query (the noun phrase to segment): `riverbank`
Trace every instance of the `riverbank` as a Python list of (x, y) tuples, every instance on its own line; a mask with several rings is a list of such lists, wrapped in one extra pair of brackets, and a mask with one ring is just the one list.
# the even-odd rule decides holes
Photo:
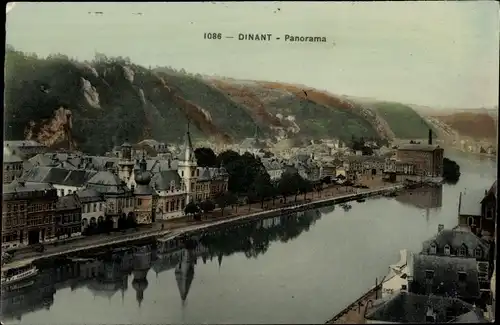
[(61, 257), (82, 252), (127, 244), (134, 244), (143, 241), (148, 240), (167, 235), (187, 235), (204, 231), (211, 231), (229, 224), (243, 222), (249, 222), (256, 219), (265, 218), (286, 213), (291, 213), (303, 210), (318, 208), (324, 206), (351, 201), (356, 199), (380, 195), (391, 191), (403, 189), (403, 185), (392, 185), (370, 190), (359, 190), (355, 193), (334, 196), (323, 198), (319, 197), (315, 198), (314, 197), (305, 202), (293, 202), (293, 206), (282, 207), (261, 211), (251, 212), (252, 206), (248, 207), (250, 213), (208, 222), (204, 221), (193, 223), (172, 223), (168, 229), (158, 229), (159, 224), (152, 226), (153, 230), (148, 230), (126, 234), (115, 234), (104, 237), (96, 238), (89, 237), (63, 245), (51, 246), (47, 248), (45, 252), (41, 253), (33, 252), (15, 255), (13, 261), (2, 266), (2, 270), (15, 267), (40, 260), (50, 259), (56, 257)]

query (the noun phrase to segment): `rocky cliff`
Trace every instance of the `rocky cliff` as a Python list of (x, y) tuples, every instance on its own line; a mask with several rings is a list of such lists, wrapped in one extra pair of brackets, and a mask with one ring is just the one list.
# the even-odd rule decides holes
[[(96, 55), (94, 60), (87, 62), (79, 62), (62, 55), (52, 55), (46, 58), (20, 52), (8, 47), (6, 51), (5, 84), (5, 123), (6, 139), (33, 139), (53, 147), (72, 147), (91, 153), (102, 153), (125, 141), (136, 142), (146, 138), (153, 138), (167, 142), (181, 142), (188, 117), (196, 127), (193, 133), (195, 138), (207, 137), (213, 141), (224, 143), (234, 142), (256, 134), (280, 138), (305, 137), (315, 138), (336, 137), (347, 140), (353, 136), (378, 139), (398, 137), (407, 138), (427, 134), (427, 125), (409, 106), (400, 105), (396, 110), (386, 105), (383, 110), (374, 103), (369, 103), (300, 85), (254, 81), (246, 81), (223, 78), (207, 78), (168, 68), (146, 68), (133, 63), (125, 58), (109, 58), (101, 54)], [(399, 127), (410, 114), (413, 133), (405, 134)]]

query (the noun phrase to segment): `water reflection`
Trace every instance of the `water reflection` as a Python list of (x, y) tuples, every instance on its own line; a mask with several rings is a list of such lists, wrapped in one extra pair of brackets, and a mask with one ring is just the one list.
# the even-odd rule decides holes
[(165, 249), (157, 248), (155, 243), (143, 246), (109, 250), (97, 256), (52, 262), (50, 266), (40, 266), (40, 274), (30, 283), (8, 290), (2, 290), (2, 316), (8, 321), (19, 321), (24, 314), (44, 308), (49, 309), (53, 303), (56, 291), (69, 287), (72, 291), (86, 289), (90, 291), (94, 297), (103, 297), (109, 300), (120, 291), (122, 298), (128, 289), (129, 278), (132, 277), (132, 286), (138, 306), (140, 307), (149, 286), (147, 278), (149, 270), (153, 269), (156, 275), (173, 269), (181, 300), (185, 304), (195, 275), (195, 267), (199, 258), (204, 264), (215, 259), (221, 268), (223, 257), (242, 252), (248, 258), (255, 258), (266, 253), (273, 241), (287, 242), (297, 238), (302, 232), (307, 232), (316, 221), (321, 218), (321, 214), (317, 209), (303, 212), (256, 221), (238, 225), (215, 232), (191, 237)]
[(437, 209), (442, 207), (443, 193), (443, 186), (430, 186), (428, 187), (423, 187), (404, 191), (396, 197), (396, 200), (401, 203), (416, 207), (420, 209)]

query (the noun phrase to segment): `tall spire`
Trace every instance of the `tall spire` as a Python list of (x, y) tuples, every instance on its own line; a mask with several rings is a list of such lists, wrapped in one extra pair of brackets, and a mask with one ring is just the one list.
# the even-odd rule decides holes
[(187, 128), (184, 140), (183, 154), (184, 156), (183, 157), (184, 161), (188, 161), (189, 162), (194, 161), (194, 151), (191, 139), (190, 132), (190, 120), (188, 117), (187, 124)]

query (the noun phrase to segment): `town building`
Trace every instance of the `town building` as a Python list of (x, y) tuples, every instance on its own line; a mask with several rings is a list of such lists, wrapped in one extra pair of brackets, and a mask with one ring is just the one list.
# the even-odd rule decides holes
[(146, 170), (147, 166), (147, 163), (144, 156), (140, 163), (140, 167), (139, 171), (135, 175), (135, 180), (136, 186), (133, 192), (135, 200), (135, 206), (134, 210), (135, 222), (138, 224), (151, 224), (154, 220), (154, 215), (156, 202), (157, 202), (155, 193), (154, 192), (150, 185), (150, 183), (152, 176), (150, 172)]
[(275, 181), (280, 179), (282, 175), (284, 170), (283, 165), (283, 163), (276, 158), (274, 157), (272, 158), (265, 158), (261, 159), (261, 160), (266, 171), (269, 175), (271, 180)]
[(369, 324), (392, 323), (396, 324), (407, 323), (471, 323), (486, 323), (482, 312), (474, 306), (459, 299), (434, 295), (430, 296), (426, 295), (414, 294), (409, 292), (401, 291), (399, 293), (377, 301), (373, 302), (372, 307), (369, 312), (365, 314), (365, 323)]
[(60, 197), (57, 201), (56, 205), (55, 218), (55, 235), (57, 239), (62, 239), (81, 235), (82, 210), (82, 206), (78, 196), (74, 193), (66, 196)]
[(493, 264), (490, 253), (491, 248), (489, 243), (481, 239), (472, 232), (458, 229), (444, 229), (441, 224), (436, 235), (423, 243), (421, 254), (437, 256), (457, 256), (463, 258), (471, 258), (476, 260), (478, 273), (478, 279), (481, 290), (489, 290), (489, 281)]
[(480, 203), (481, 203), (481, 234), (484, 236), (488, 236), (495, 239), (496, 233), (496, 229), (497, 203), (497, 180), (492, 185), (489, 190), (485, 190), (484, 196)]
[(49, 184), (29, 184), (15, 180), (11, 183), (3, 186), (2, 207), (2, 248), (7, 249), (20, 247), (40, 243), (52, 238), (55, 234), (55, 220), (54, 216), (56, 208), (57, 196), (57, 191)]
[(85, 232), (89, 225), (91, 224), (96, 227), (98, 223), (98, 220), (105, 221), (106, 200), (102, 194), (91, 188), (86, 188), (86, 189), (75, 192), (79, 199), (81, 206), (82, 215), (81, 220), (81, 233)]
[(415, 175), (422, 177), (427, 177), (438, 178), (443, 176), (443, 166), (444, 150), (438, 145), (432, 145), (432, 131), (429, 129), (429, 138), (427, 144), (412, 143), (408, 144), (403, 144), (398, 147), (396, 155), (396, 159), (402, 162), (409, 163), (415, 166)]
[[(128, 188), (124, 182), (117, 175), (107, 171), (101, 171), (94, 175), (87, 183), (87, 188), (92, 189), (104, 196), (105, 200), (106, 200), (104, 214), (106, 218), (110, 218), (113, 222), (113, 228), (116, 229), (122, 228), (121, 225), (125, 224), (127, 219), (135, 221), (134, 213), (135, 203), (132, 190)], [(93, 225), (92, 218), (89, 221), (89, 225)]]
[(79, 169), (70, 169), (55, 167), (36, 166), (24, 172), (20, 179), (27, 183), (47, 183), (52, 185), (57, 191), (58, 196), (64, 196), (75, 192), (84, 189), (88, 181), (97, 173), (96, 171)]
[(466, 258), (446, 256), (441, 256), (418, 254), (412, 254), (408, 261), (409, 270), (408, 279), (408, 291), (415, 294), (426, 295), (435, 295), (459, 298), (466, 302), (483, 307), (484, 303), (482, 299), (478, 277), (478, 273), (476, 260), (471, 258)]
[(489, 190), (471, 190), (467, 189), (459, 194), (458, 220), (458, 226), (469, 229), (480, 237), (492, 240), (495, 235), (496, 211), (496, 189), (497, 185), (496, 181)]
[(28, 159), (38, 154), (45, 152), (47, 149), (47, 147), (33, 140), (14, 140), (10, 141), (4, 141), (4, 146), (10, 149), (12, 154), (20, 157), (23, 159)]
[(397, 264), (390, 265), (388, 275), (384, 279), (382, 286), (382, 299), (396, 294), (400, 291), (408, 291), (408, 274), (409, 270), (408, 268), (407, 261), (409, 254), (407, 250), (400, 250), (400, 259)]
[(3, 184), (8, 184), (14, 180), (22, 175), (23, 171), (23, 160), (18, 156), (12, 153), (13, 152), (9, 148), (4, 146), (3, 165)]
[(181, 157), (179, 157), (178, 166), (177, 170), (184, 184), (187, 195), (186, 196), (186, 205), (190, 202), (195, 201), (196, 195), (196, 183), (199, 176), (199, 171), (197, 168), (197, 164), (191, 139), (189, 128), (189, 124), (188, 122), (187, 129), (185, 136), (183, 148), (181, 153)]
[(164, 170), (153, 175), (152, 179), (150, 183), (158, 198), (158, 201), (155, 213), (156, 219), (165, 220), (173, 218), (182, 217), (184, 214), (184, 210), (186, 203), (186, 197), (187, 193), (185, 188), (185, 184), (176, 170)]

